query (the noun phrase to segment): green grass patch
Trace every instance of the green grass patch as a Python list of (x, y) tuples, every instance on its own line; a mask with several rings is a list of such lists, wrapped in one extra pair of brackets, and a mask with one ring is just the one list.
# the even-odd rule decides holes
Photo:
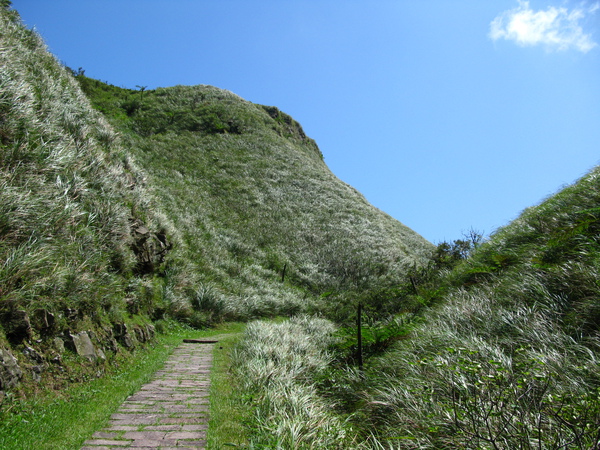
[(240, 390), (231, 374), (232, 362), (232, 351), (241, 338), (241, 332), (245, 326), (240, 323), (239, 330), (231, 330), (231, 334), (219, 338), (219, 343), (213, 354), (213, 365), (211, 373), (211, 384), (210, 397), (211, 409), (208, 434), (208, 448), (214, 449), (244, 447), (247, 443), (247, 431), (244, 425), (246, 419), (251, 413), (247, 404), (240, 395)]
[[(200, 338), (241, 331), (242, 324), (225, 324), (216, 328), (200, 331), (175, 325), (171, 326), (168, 332), (159, 336), (154, 343), (142, 349), (137, 350), (126, 358), (121, 358), (118, 365), (114, 366), (112, 371), (100, 378), (72, 386), (66, 390), (59, 392), (45, 392), (36, 399), (8, 402), (0, 413), (0, 448), (17, 450), (42, 449), (62, 450), (79, 449), (85, 440), (106, 425), (110, 416), (128, 396), (137, 391), (142, 385), (150, 380), (155, 371), (160, 369), (171, 352), (185, 338)], [(228, 337), (223, 341), (227, 346)]]

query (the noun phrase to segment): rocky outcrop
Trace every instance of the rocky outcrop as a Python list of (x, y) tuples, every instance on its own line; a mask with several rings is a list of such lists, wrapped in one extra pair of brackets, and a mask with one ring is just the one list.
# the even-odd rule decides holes
[(143, 343), (149, 341), (153, 339), (155, 333), (155, 329), (153, 325), (148, 324), (146, 325), (140, 325), (134, 327), (134, 332), (138, 341)]
[(158, 266), (163, 262), (166, 255), (173, 245), (168, 241), (165, 230), (161, 230), (157, 232), (152, 231), (139, 221), (135, 221), (132, 225), (132, 234), (133, 240), (132, 249), (136, 255), (137, 261), (135, 269), (139, 275), (145, 275), (153, 273)]
[(25, 364), (21, 367), (26, 370), (30, 370), (30, 373), (34, 381), (39, 382), (41, 381), (41, 375), (47, 368), (48, 364), (46, 363), (43, 355), (33, 348), (27, 345), (26, 344), (22, 352), (26, 357), (30, 364)]
[(0, 391), (4, 391), (13, 387), (18, 384), (23, 374), (22, 370), (19, 366), (16, 358), (8, 350), (0, 349)]
[(7, 338), (14, 344), (18, 344), (24, 341), (30, 340), (32, 335), (32, 327), (27, 312), (23, 310), (15, 310), (8, 312), (5, 316), (4, 325)]
[(126, 348), (130, 349), (134, 347), (134, 339), (135, 339), (129, 331), (129, 326), (124, 323), (115, 324), (113, 328), (115, 337), (120, 344)]
[(150, 324), (142, 325), (135, 325), (132, 327), (124, 323), (114, 325), (113, 329), (114, 335), (120, 344), (129, 349), (133, 348), (137, 342), (143, 343), (152, 340), (155, 334), (155, 330), (154, 326)]
[(67, 338), (66, 344), (80, 356), (92, 362), (99, 360), (97, 359), (105, 360), (106, 358), (104, 351), (99, 347), (93, 344), (88, 332), (84, 331), (77, 333), (68, 332), (66, 336)]
[[(14, 314), (16, 326), (12, 329), (15, 336), (19, 336), (20, 343), (14, 345), (11, 350), (0, 348), (0, 405), (6, 392), (17, 385), (25, 375), (37, 382), (41, 382), (43, 373), (50, 369), (54, 371), (65, 371), (63, 364), (63, 355), (65, 351), (70, 350), (91, 363), (101, 363), (107, 360), (107, 353), (116, 354), (124, 347), (131, 350), (138, 345), (152, 340), (155, 335), (154, 325), (148, 324), (138, 324), (132, 325), (124, 323), (116, 324), (113, 329), (107, 327), (98, 329), (98, 335), (94, 330), (82, 331), (66, 331), (58, 335), (50, 335), (40, 339), (35, 339), (37, 330), (50, 330), (54, 325), (54, 316), (47, 312), (32, 315), (34, 323), (34, 339), (28, 340), (27, 336), (31, 337), (31, 327), (26, 314)], [(18, 350), (18, 354), (10, 353)], [(14, 330), (21, 330), (17, 334)]]

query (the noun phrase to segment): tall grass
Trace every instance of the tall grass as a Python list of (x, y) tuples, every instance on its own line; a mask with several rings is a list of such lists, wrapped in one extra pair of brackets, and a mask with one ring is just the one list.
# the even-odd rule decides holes
[[(0, 8), (0, 330), (0, 341), (4, 347), (10, 347), (24, 369), (23, 383), (35, 386), (31, 365), (40, 364), (43, 383), (52, 384), (53, 378), (67, 380), (71, 377), (68, 352), (62, 359), (62, 372), (53, 370), (48, 361), (55, 356), (53, 338), (84, 330), (94, 335), (94, 344), (104, 349), (109, 358), (116, 358), (112, 325), (126, 323), (149, 323), (163, 299), (149, 294), (143, 286), (152, 285), (162, 269), (158, 267), (151, 273), (140, 273), (140, 254), (135, 249), (134, 228), (143, 225), (152, 234), (165, 227), (144, 186), (145, 176), (123, 149), (118, 134), (98, 112), (93, 109), (70, 72), (50, 54), (39, 36), (21, 23), (17, 13), (4, 4)], [(11, 319), (15, 311), (25, 313), (32, 328), (15, 332)], [(33, 361), (22, 352), (24, 342), (44, 361)]]
[[(315, 312), (347, 324), (358, 301), (378, 320), (403, 310), (424, 315), (387, 353), (373, 352), (363, 374), (345, 366), (331, 351), (333, 326), (326, 320), (301, 316), (280, 324), (252, 322), (232, 361), (246, 400), (254, 409), (250, 433), (251, 445), (280, 448), (407, 448), (540, 449), (597, 448), (600, 444), (599, 364), (600, 168), (533, 208), (497, 232), (454, 269), (447, 267), (433, 275), (421, 270), (433, 248), (417, 234), (368, 204), (358, 192), (336, 178), (325, 166), (321, 152), (295, 120), (273, 107), (254, 105), (229, 92), (207, 86), (165, 88), (141, 92), (107, 85), (78, 74), (75, 78), (49, 54), (39, 36), (22, 25), (15, 13), (3, 7), (0, 15), (0, 319), (17, 310), (50, 312), (55, 318), (53, 333), (92, 327), (108, 337), (112, 324), (169, 314), (198, 327), (225, 320)], [(176, 246), (157, 267), (143, 273), (134, 240), (135, 231), (147, 228)], [(49, 346), (49, 338), (35, 329), (31, 345)]]
[(281, 323), (259, 321), (248, 324), (246, 331), (233, 356), (233, 366), (242, 390), (241, 394), (254, 408), (250, 426), (250, 445), (259, 448), (306, 449), (310, 448), (345, 449), (355, 447), (352, 428), (333, 412), (329, 403), (320, 397), (314, 378), (327, 369), (330, 359), (326, 348), (333, 340), (334, 325), (323, 319), (298, 316)]
[[(319, 149), (296, 122), (276, 108), (252, 104), (227, 91), (208, 86), (178, 86), (140, 92), (117, 88), (79, 75), (78, 80), (96, 108), (106, 112), (112, 122), (122, 133), (128, 149), (148, 174), (148, 186), (179, 234), (183, 244), (176, 251), (178, 263), (184, 262), (186, 269), (180, 271), (177, 285), (192, 293), (201, 285), (214, 285), (220, 292), (224, 307), (220, 309), (222, 319), (248, 319), (304, 311), (328, 313), (337, 310), (340, 315), (351, 298), (361, 295), (369, 300), (367, 293), (398, 282), (408, 267), (422, 262), (432, 246), (415, 233), (372, 206), (356, 191), (336, 178), (324, 163)], [(331, 307), (324, 308), (321, 296), (325, 292)]]
[(548, 448), (592, 448), (598, 441), (597, 425), (600, 418), (598, 387), (597, 345), (582, 345), (565, 334), (551, 313), (543, 307), (519, 306), (504, 308), (495, 304), (492, 290), (481, 289), (474, 292), (459, 292), (431, 318), (429, 324), (397, 350), (385, 356), (373, 368), (373, 388), (367, 400), (369, 406), (363, 417), (378, 430), (378, 437), (392, 448)]
[(443, 302), (426, 314), (427, 322), (414, 331), (411, 339), (402, 341), (395, 350), (374, 361), (369, 382), (373, 387), (364, 398), (367, 408), (359, 412), (362, 424), (372, 426), (380, 443), (389, 448), (444, 448), (537, 449), (596, 448), (600, 443), (600, 379), (597, 301), (599, 293), (597, 280), (600, 249), (598, 237), (600, 187), (597, 167), (576, 183), (526, 211), (515, 221), (497, 232), (475, 250), (471, 257), (441, 279), (446, 291)]
[(65, 70), (49, 55), (38, 36), (23, 27), (3, 10), (0, 18), (2, 22), (1, 83), (0, 97), (3, 105), (2, 156), (1, 175), (2, 193), (2, 269), (5, 300), (21, 303), (55, 292), (66, 295), (64, 275), (72, 271), (89, 275), (108, 266), (110, 253), (122, 247), (120, 240), (127, 238), (127, 215), (117, 188), (125, 176), (112, 173), (105, 154), (93, 137), (94, 127), (107, 127), (90, 109), (85, 99)]
[[(398, 288), (399, 295), (436, 299), (429, 306), (417, 310), (421, 315), (391, 347), (384, 351), (370, 353), (362, 373), (345, 365), (349, 361), (345, 342), (329, 348), (329, 360), (314, 371), (297, 371), (294, 366), (282, 365), (297, 385), (315, 388), (312, 404), (327, 404), (337, 420), (352, 429), (351, 443), (343, 445), (393, 449), (596, 449), (600, 444), (600, 382), (598, 312), (598, 270), (600, 258), (599, 223), (599, 169), (595, 169), (582, 179), (524, 213), (517, 220), (495, 233), (489, 240), (476, 246), (469, 257), (452, 269), (444, 266), (438, 274), (418, 270), (410, 274), (409, 290)], [(265, 343), (266, 350), (243, 353), (247, 366), (242, 370), (254, 388), (257, 411), (261, 411), (256, 427), (276, 436), (275, 428), (263, 424), (292, 421), (286, 409), (271, 399), (281, 395), (298, 395), (278, 380), (287, 378), (278, 372), (279, 361), (285, 357)], [(272, 325), (260, 325), (249, 342), (268, 342), (284, 354), (293, 353), (286, 341), (303, 342), (297, 329), (277, 328), (287, 336), (271, 336)], [(307, 448), (331, 445), (315, 431)], [(300, 408), (293, 417), (304, 417)]]

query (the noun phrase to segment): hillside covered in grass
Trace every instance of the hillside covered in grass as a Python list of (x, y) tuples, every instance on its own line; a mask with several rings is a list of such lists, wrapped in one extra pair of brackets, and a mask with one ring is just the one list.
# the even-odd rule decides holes
[(600, 290), (598, 271), (600, 264), (600, 170), (596, 168), (572, 186), (566, 188), (539, 205), (528, 209), (516, 220), (498, 231), (469, 258), (440, 280), (448, 289), (442, 303), (427, 314), (427, 323), (414, 331), (413, 337), (374, 363), (375, 383), (368, 395), (368, 420), (382, 433), (378, 435), (388, 443), (403, 435), (406, 448), (449, 448), (592, 449), (600, 446)]
[[(539, 204), (524, 211), (518, 219), (494, 233), (487, 242), (477, 244), (468, 257), (452, 267), (440, 265), (440, 260), (413, 273), (415, 291), (430, 304), (414, 319), (402, 322), (396, 332), (397, 339), (369, 357), (362, 372), (345, 359), (347, 334), (329, 329), (319, 320), (301, 322), (301, 326), (266, 324), (250, 328), (239, 352), (238, 371), (244, 387), (256, 403), (255, 442), (267, 445), (289, 442), (302, 442), (298, 448), (479, 449), (597, 449), (600, 444), (600, 289), (598, 271), (600, 264), (600, 169), (596, 168), (585, 177)], [(365, 326), (365, 335), (394, 331), (391, 322)], [(313, 412), (319, 416), (320, 427), (301, 427)], [(327, 429), (341, 436), (337, 447), (327, 440)], [(294, 338), (310, 341), (310, 350), (295, 347)], [(284, 404), (278, 400), (288, 391), (290, 400)], [(282, 371), (276, 361), (286, 361)], [(290, 372), (302, 374), (291, 378)]]
[(360, 193), (335, 177), (327, 167), (315, 142), (308, 138), (299, 124), (277, 108), (250, 103), (230, 92), (208, 86), (176, 87), (139, 91), (117, 88), (78, 74), (77, 79), (95, 107), (104, 113), (121, 135), (124, 147), (146, 173), (148, 189), (171, 224), (171, 234), (177, 242), (163, 285), (171, 297), (168, 302), (186, 304), (176, 293), (187, 291), (192, 298), (194, 321), (200, 324), (217, 316), (234, 319), (303, 312), (322, 312), (333, 317), (345, 313), (344, 305), (361, 300), (374, 305), (394, 300), (386, 291), (400, 283), (409, 268), (423, 262), (433, 247), (417, 234), (369, 204)]
[(152, 284), (151, 277), (160, 272), (171, 244), (161, 223), (159, 210), (153, 207), (143, 181), (144, 175), (118, 143), (117, 134), (104, 118), (92, 108), (70, 72), (48, 53), (40, 37), (22, 25), (17, 14), (3, 6), (0, 11), (0, 211), (0, 391), (6, 391), (24, 380), (52, 383), (72, 378), (63, 366), (64, 360), (75, 354), (100, 366), (89, 370), (102, 374), (104, 361), (123, 348), (131, 348), (150, 339), (154, 332), (151, 320), (157, 317), (157, 304), (148, 293)]
[[(204, 85), (132, 90), (97, 81), (62, 66), (46, 49), (40, 37), (25, 28), (5, 0), (0, 13), (0, 403), (15, 396), (101, 376), (108, 367), (176, 320), (199, 329), (226, 320), (264, 319), (249, 324), (244, 338), (232, 354), (232, 382), (251, 415), (244, 423), (254, 448), (519, 449), (600, 449), (600, 367), (598, 363), (600, 312), (600, 169), (596, 169), (497, 231), (483, 244), (478, 238), (435, 246), (368, 203), (362, 195), (329, 172), (319, 148), (296, 121), (276, 107), (253, 104), (227, 91)], [(358, 303), (363, 306), (364, 369), (356, 368), (357, 331), (352, 327)], [(274, 316), (294, 316), (289, 320), (271, 321)]]
[(0, 10), (0, 268), (0, 392), (12, 388), (21, 381), (50, 383), (80, 378), (70, 374), (68, 361), (91, 362), (90, 370), (99, 375), (113, 357), (146, 342), (171, 319), (196, 327), (205, 327), (223, 321), (317, 312), (339, 321), (347, 320), (359, 299), (377, 309), (386, 304), (401, 309), (402, 300), (394, 289), (410, 268), (422, 265), (433, 246), (412, 230), (370, 205), (361, 194), (335, 177), (326, 166), (319, 148), (296, 121), (275, 107), (252, 104), (227, 91), (208, 86), (177, 87), (134, 91), (111, 86), (64, 67), (48, 52), (40, 36), (23, 26), (16, 12), (4, 1)]

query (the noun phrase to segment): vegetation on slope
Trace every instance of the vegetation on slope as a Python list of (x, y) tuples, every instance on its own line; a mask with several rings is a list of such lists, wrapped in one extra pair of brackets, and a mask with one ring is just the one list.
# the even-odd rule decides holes
[[(430, 308), (421, 309), (422, 319), (404, 328), (405, 333), (391, 348), (368, 359), (364, 372), (345, 364), (345, 348), (338, 343), (329, 348), (334, 352), (329, 366), (308, 377), (300, 377), (295, 381), (318, 391), (319, 404), (325, 401), (350, 423), (359, 435), (357, 447), (423, 449), (596, 449), (600, 444), (600, 381), (598, 317), (600, 249), (600, 170), (596, 168), (579, 181), (540, 204), (525, 211), (517, 220), (496, 232), (487, 242), (478, 244), (467, 258), (451, 269), (438, 270), (443, 259), (413, 274), (414, 288), (435, 300)], [(328, 448), (308, 440), (297, 448)], [(290, 347), (288, 356), (277, 357), (286, 360), (299, 351)], [(266, 387), (262, 396), (274, 396)], [(262, 350), (264, 355), (275, 355), (272, 351)], [(252, 367), (260, 362), (245, 362)]]
[(254, 430), (251, 439), (251, 448), (313, 448), (346, 449), (352, 446), (352, 431), (332, 410), (328, 402), (321, 397), (311, 380), (326, 371), (331, 358), (327, 351), (327, 344), (333, 341), (334, 324), (327, 320), (305, 316), (299, 316), (281, 323), (259, 321), (248, 324), (243, 340), (236, 349), (233, 356), (233, 366), (239, 380), (240, 389), (254, 407), (250, 425)]
[(124, 346), (131, 347), (139, 340), (147, 340), (154, 331), (148, 320), (155, 315), (157, 305), (148, 292), (170, 246), (155, 210), (149, 203), (143, 182), (144, 176), (118, 144), (116, 134), (100, 114), (93, 109), (70, 73), (49, 54), (39, 36), (22, 25), (16, 12), (7, 9), (9, 2), (4, 2), (0, 11), (0, 182), (0, 369), (0, 392), (10, 388), (22, 378), (60, 383), (71, 376), (64, 369), (63, 344), (74, 350), (85, 339), (91, 359), (98, 365), (96, 372), (102, 373), (104, 361)]
[(514, 222), (499, 230), (468, 259), (447, 276), (445, 282), (451, 287), (444, 303), (429, 314), (427, 323), (412, 338), (375, 364), (375, 387), (368, 398), (370, 420), (389, 443), (402, 436), (405, 448), (597, 448), (600, 443), (600, 367), (598, 363), (598, 313), (599, 301), (598, 269), (600, 262), (600, 171), (598, 167), (579, 181), (540, 204), (527, 210)]
[(12, 387), (22, 373), (11, 361), (15, 360), (31, 380), (52, 379), (58, 386), (79, 376), (63, 369), (74, 354), (64, 352), (56, 339), (73, 346), (78, 332), (86, 332), (97, 349), (96, 362), (80, 370), (82, 380), (101, 373), (106, 359), (152, 333), (148, 321), (170, 315), (199, 327), (223, 320), (318, 312), (346, 326), (353, 317), (355, 304), (364, 304), (368, 319), (365, 331), (368, 359), (363, 372), (350, 366), (353, 344), (347, 329), (338, 330), (323, 319), (300, 317), (280, 325), (252, 324), (236, 354), (236, 370), (248, 401), (255, 407), (252, 443), (299, 448), (545, 448), (597, 448), (600, 444), (600, 376), (598, 356), (600, 241), (600, 169), (533, 208), (482, 244), (475, 239), (434, 248), (415, 233), (369, 205), (359, 193), (330, 174), (316, 145), (293, 119), (276, 108), (252, 104), (229, 92), (206, 86), (131, 90), (114, 87), (65, 70), (46, 50), (38, 35), (24, 28), (5, 1), (0, 12), (0, 363), (0, 392)]
[[(87, 78), (82, 68), (74, 74), (49, 54), (38, 34), (25, 28), (9, 2), (1, 2), (0, 15), (0, 392), (6, 392), (24, 378), (29, 389), (36, 390), (39, 382), (59, 386), (103, 372), (119, 353), (153, 337), (155, 324), (170, 316), (199, 328), (224, 320), (318, 312), (342, 321), (352, 315), (354, 301), (362, 300), (374, 308), (399, 301), (394, 288), (408, 268), (421, 263), (432, 245), (417, 234), (370, 205), (358, 192), (335, 178), (327, 168), (315, 142), (307, 137), (299, 124), (277, 108), (252, 104), (229, 92), (206, 86), (130, 91)], [(80, 377), (68, 367), (81, 363), (89, 366)]]
[[(229, 92), (208, 86), (177, 87), (134, 91), (115, 87), (88, 78), (79, 70), (76, 77), (96, 108), (104, 112), (119, 130), (128, 149), (148, 175), (148, 185), (155, 199), (169, 218), (177, 236), (176, 259), (168, 268), (164, 286), (170, 303), (181, 305), (181, 316), (198, 326), (223, 319), (237, 319), (304, 312), (322, 312), (337, 320), (345, 320), (353, 309), (347, 305), (360, 299), (375, 308), (396, 298), (391, 290), (403, 277), (408, 268), (421, 263), (432, 246), (417, 234), (370, 205), (358, 192), (336, 178), (328, 169), (316, 144), (306, 136), (299, 124), (276, 108), (252, 104)], [(191, 305), (182, 296), (192, 298)]]

